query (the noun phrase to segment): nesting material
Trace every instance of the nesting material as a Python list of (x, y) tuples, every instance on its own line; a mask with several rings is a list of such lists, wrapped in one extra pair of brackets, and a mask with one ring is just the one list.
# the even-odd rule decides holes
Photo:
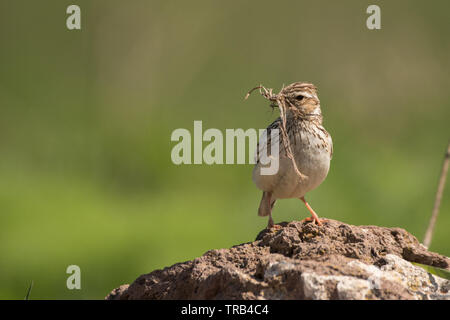
[(273, 107), (278, 107), (280, 111), (280, 117), (282, 122), (281, 131), (283, 139), (282, 139), (285, 150), (288, 158), (291, 159), (294, 169), (296, 173), (300, 179), (304, 179), (306, 177), (299, 171), (291, 148), (291, 144), (287, 133), (286, 124), (287, 120), (286, 118), (288, 110), (295, 110), (295, 106), (292, 105), (283, 95), (279, 94), (274, 94), (272, 88), (268, 89), (261, 85), (259, 85), (248, 92), (245, 97), (245, 100), (247, 100), (251, 93), (257, 89), (263, 97), (272, 102), (271, 105)]

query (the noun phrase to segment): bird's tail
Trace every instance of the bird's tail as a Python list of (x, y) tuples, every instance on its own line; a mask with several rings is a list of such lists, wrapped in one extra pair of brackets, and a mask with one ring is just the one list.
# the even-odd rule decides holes
[(260, 204), (258, 211), (258, 216), (267, 216), (270, 214), (275, 201), (271, 199), (271, 193), (269, 192), (263, 192), (262, 198)]

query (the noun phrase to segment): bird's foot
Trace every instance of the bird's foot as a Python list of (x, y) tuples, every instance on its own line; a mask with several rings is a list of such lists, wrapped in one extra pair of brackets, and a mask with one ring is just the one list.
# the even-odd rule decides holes
[(325, 219), (316, 217), (313, 216), (309, 217), (308, 217), (300, 221), (303, 222), (310, 222), (312, 221), (314, 223), (319, 225), (319, 226), (323, 225), (321, 224), (327, 220)]
[(267, 224), (267, 229), (269, 230), (273, 228), (278, 229), (282, 228), (281, 227), (280, 225), (275, 225), (273, 221), (272, 217), (269, 217), (268, 226)]

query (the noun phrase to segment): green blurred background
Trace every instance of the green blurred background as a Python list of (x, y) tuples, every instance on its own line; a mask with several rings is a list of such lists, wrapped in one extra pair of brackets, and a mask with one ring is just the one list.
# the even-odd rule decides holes
[[(172, 131), (177, 128), (193, 129), (193, 120), (203, 120), (203, 128), (265, 128), (277, 115), (258, 94), (243, 102), (243, 97), (250, 88), (261, 83), (278, 91), (283, 84), (306, 80), (318, 85), (325, 125), (334, 139), (334, 156), (327, 180), (307, 197), (319, 215), (357, 225), (366, 224), (405, 228), (422, 240), (431, 212), (443, 157), (450, 136), (449, 1), (251, 1), (62, 1), (0, 0), (0, 299), (23, 299), (31, 280), (35, 280), (31, 299), (101, 299), (114, 288), (152, 270), (197, 257), (209, 249), (222, 248), (253, 240), (268, 221), (256, 215), (261, 194), (251, 181), (252, 165), (173, 165), (170, 159)], [(447, 185), (431, 249), (450, 256), (450, 199)], [(307, 218), (308, 212), (299, 200), (278, 201), (273, 213), (276, 222)], [(66, 7), (74, 2), (81, 7), (82, 31), (66, 29)], [(82, 290), (67, 290), (65, 269), (72, 264), (81, 266)], [(380, 5), (382, 29), (373, 31), (366, 29), (366, 8), (373, 3)]]

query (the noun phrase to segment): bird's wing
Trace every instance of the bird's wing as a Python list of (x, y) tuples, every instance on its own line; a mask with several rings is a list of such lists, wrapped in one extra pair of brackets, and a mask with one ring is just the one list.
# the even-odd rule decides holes
[[(260, 161), (260, 156), (270, 156), (271, 154), (271, 144), (273, 143), (277, 143), (277, 145), (280, 141), (281, 128), (280, 130), (281, 123), (281, 119), (277, 118), (274, 122), (269, 125), (265, 130), (265, 134), (262, 134), (259, 139), (255, 153), (255, 162), (257, 165)], [(275, 136), (273, 142), (271, 133), (273, 129), (278, 129), (278, 135)], [(281, 148), (280, 144), (279, 147)]]

